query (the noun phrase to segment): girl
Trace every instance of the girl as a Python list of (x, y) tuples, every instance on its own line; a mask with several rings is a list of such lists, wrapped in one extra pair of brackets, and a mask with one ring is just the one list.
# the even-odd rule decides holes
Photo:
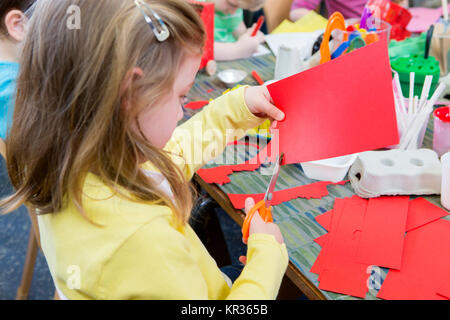
[[(275, 299), (288, 261), (286, 248), (277, 225), (264, 223), (256, 214), (248, 240), (247, 265), (230, 289), (216, 264), (188, 224), (192, 196), (187, 181), (204, 162), (195, 162), (194, 155), (214, 142), (223, 150), (227, 142), (225, 131), (235, 131), (252, 128), (264, 121), (263, 117), (281, 120), (285, 115), (271, 104), (268, 91), (266, 87), (242, 88), (216, 100), (190, 120), (175, 130), (177, 122), (183, 115), (181, 103), (193, 83), (200, 63), (205, 34), (198, 16), (184, 0), (99, 0), (95, 1), (73, 0), (46, 1), (38, 0), (25, 45), (18, 83), (16, 110), (10, 135), (7, 141), (8, 171), (17, 192), (1, 203), (9, 211), (25, 203), (37, 208), (42, 248), (60, 296), (75, 299)], [(79, 7), (82, 22), (79, 29), (67, 28), (68, 7)], [(193, 134), (197, 126), (202, 126), (208, 140)]]

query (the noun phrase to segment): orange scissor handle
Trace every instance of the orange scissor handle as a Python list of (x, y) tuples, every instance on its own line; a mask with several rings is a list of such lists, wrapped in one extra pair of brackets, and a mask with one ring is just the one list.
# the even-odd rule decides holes
[[(329, 19), (323, 38), (323, 40), (320, 49), (321, 57), (320, 64), (326, 63), (331, 60), (331, 54), (329, 46), (329, 42), (332, 30), (339, 29), (343, 31), (346, 31), (345, 22), (343, 15), (339, 12), (334, 12)], [(347, 41), (348, 35), (344, 32), (344, 41)]]
[(263, 220), (266, 222), (273, 222), (272, 212), (271, 211), (272, 207), (266, 208), (266, 204), (264, 200), (261, 200), (253, 207), (252, 208), (246, 216), (242, 227), (243, 240), (247, 241), (249, 236), (250, 225), (252, 220), (255, 213), (258, 212)]

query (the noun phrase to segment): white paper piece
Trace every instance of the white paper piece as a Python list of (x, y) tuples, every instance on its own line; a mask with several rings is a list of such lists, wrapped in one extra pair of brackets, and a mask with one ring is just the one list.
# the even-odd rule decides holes
[(275, 56), (278, 56), (279, 47), (283, 45), (290, 48), (294, 48), (299, 49), (303, 58), (309, 58), (311, 55), (312, 48), (316, 39), (323, 33), (322, 29), (314, 32), (308, 33), (304, 32), (298, 33), (290, 33), (276, 34), (266, 35), (266, 41)]

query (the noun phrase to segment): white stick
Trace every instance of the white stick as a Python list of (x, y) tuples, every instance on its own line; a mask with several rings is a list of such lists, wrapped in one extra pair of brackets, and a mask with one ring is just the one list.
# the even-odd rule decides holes
[(419, 109), (420, 110), (422, 106), (427, 100), (429, 92), (429, 82), (431, 78), (431, 81), (433, 77), (428, 75), (427, 75), (424, 82), (424, 86), (423, 86), (419, 103), (418, 107)]
[(442, 9), (445, 22), (446, 21), (448, 20), (448, 5), (447, 0), (442, 0)]
[(399, 93), (400, 107), (401, 107), (403, 112), (406, 113), (406, 108), (404, 102), (404, 98), (400, 83), (399, 78), (399, 77), (398, 73), (395, 73), (394, 78), (394, 82), (397, 88), (397, 92)]
[(426, 110), (431, 109), (431, 111), (435, 103), (440, 96), (444, 91), (446, 87), (446, 85), (442, 82), (441, 82), (428, 102), (425, 108)]
[(418, 105), (419, 101), (418, 96), (416, 96), (414, 97), (413, 106), (413, 113), (417, 113)]
[(408, 113), (408, 114), (412, 114), (413, 105), (414, 97), (414, 82), (415, 74), (416, 73), (412, 72), (410, 74), (410, 81), (409, 96)]

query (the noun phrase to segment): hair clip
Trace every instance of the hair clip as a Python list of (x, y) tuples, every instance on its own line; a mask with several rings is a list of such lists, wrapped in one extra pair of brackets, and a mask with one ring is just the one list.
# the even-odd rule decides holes
[[(148, 4), (141, 0), (135, 0), (135, 3), (142, 13), (143, 14), (146, 21), (152, 30), (158, 41), (161, 42), (165, 41), (170, 35), (170, 33), (165, 23), (164, 22), (157, 13), (152, 10)], [(143, 5), (151, 14), (159, 24), (161, 30), (158, 30), (153, 21), (147, 14), (142, 7)]]

